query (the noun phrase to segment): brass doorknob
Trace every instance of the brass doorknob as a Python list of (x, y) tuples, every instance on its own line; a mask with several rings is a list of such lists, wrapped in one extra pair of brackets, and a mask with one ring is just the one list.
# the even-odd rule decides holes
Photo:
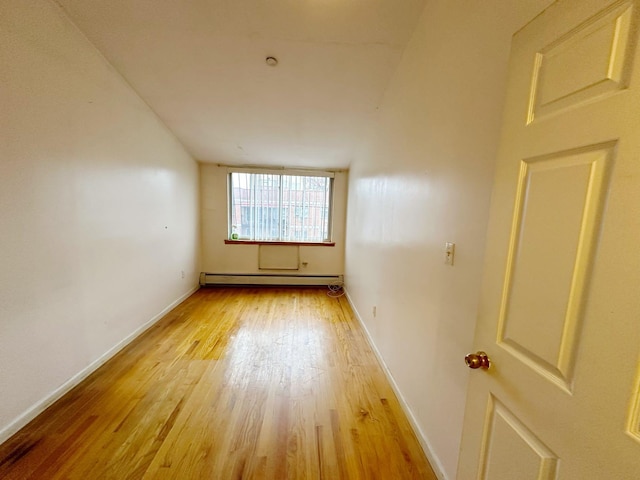
[(490, 359), (486, 353), (481, 351), (477, 351), (479, 352), (467, 354), (465, 357), (465, 362), (468, 367), (472, 369), (476, 369), (480, 368), (485, 369), (489, 369), (491, 365)]

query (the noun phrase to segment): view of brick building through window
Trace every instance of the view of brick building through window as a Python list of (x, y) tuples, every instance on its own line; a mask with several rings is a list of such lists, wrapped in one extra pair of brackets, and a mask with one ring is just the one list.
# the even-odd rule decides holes
[(233, 239), (259, 241), (323, 242), (330, 241), (330, 213), (332, 186), (332, 178), (325, 176), (305, 176), (282, 174), (233, 172), (229, 174), (230, 190), (230, 220), (229, 237)]

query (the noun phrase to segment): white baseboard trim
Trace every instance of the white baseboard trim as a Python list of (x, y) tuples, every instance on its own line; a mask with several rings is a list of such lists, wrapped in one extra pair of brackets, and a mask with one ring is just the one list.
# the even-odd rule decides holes
[(4, 428), (0, 429), (0, 444), (4, 443), (41, 413), (76, 386), (104, 364), (130, 343), (147, 330), (163, 317), (171, 310), (199, 289), (200, 287), (196, 285), (165, 308), (90, 364), (68, 380), (41, 400), (33, 405)]
[(347, 289), (345, 288), (346, 297), (353, 311), (369, 342), (371, 347), (379, 362), (399, 401), (400, 405), (408, 419), (413, 430), (426, 456), (439, 480), (448, 480), (441, 463), (436, 455), (430, 443), (419, 424), (403, 395), (393, 376), (376, 345), (367, 327), (357, 309)]

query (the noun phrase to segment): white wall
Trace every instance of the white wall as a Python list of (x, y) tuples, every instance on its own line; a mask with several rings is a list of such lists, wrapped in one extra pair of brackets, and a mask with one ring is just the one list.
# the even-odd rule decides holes
[(198, 166), (146, 106), (51, 1), (41, 0), (3, 0), (0, 4), (0, 404), (0, 441), (4, 440), (63, 389), (87, 371), (140, 328), (197, 286), (198, 262)]
[[(209, 273), (224, 273), (247, 274), (263, 273), (258, 268), (258, 245), (225, 244), (224, 240), (228, 237), (227, 183), (228, 167), (209, 164), (200, 164), (202, 254), (202, 271)], [(334, 196), (332, 238), (335, 243), (335, 247), (321, 246), (300, 246), (300, 263), (306, 262), (309, 264), (294, 274), (304, 274), (325, 275), (344, 274), (344, 247), (348, 176), (346, 172), (336, 172), (334, 180)]]
[[(430, 0), (380, 107), (377, 126), (359, 157), (351, 164), (350, 175), (346, 254), (346, 284), (351, 299), (413, 415), (440, 477), (454, 479), (462, 426), (468, 371), (462, 359), (472, 348), (494, 162), (498, 142), (510, 38), (512, 33), (546, 6), (550, 0), (506, 1)], [(455, 267), (444, 265), (444, 242), (456, 242)]]

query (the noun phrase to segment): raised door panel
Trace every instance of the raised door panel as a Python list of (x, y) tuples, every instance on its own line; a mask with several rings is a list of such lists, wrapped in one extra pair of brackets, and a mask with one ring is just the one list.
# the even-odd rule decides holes
[(567, 34), (543, 48), (536, 54), (529, 112), (529, 123), (540, 117), (596, 99), (602, 95), (626, 88), (631, 56), (634, 47), (632, 25), (632, 1), (623, 1), (615, 4), (577, 27)]
[(498, 332), (498, 343), (517, 358), (568, 392), (572, 389), (573, 358), (580, 338), (579, 330), (582, 307), (592, 255), (592, 246), (598, 231), (597, 221), (605, 193), (608, 167), (612, 162), (615, 144), (609, 143), (522, 161), (511, 239)]
[(482, 445), (482, 462), (483, 468), (479, 477), (483, 480), (555, 480), (558, 464), (558, 458), (540, 439), (498, 400), (491, 396), (488, 401), (487, 412)]

